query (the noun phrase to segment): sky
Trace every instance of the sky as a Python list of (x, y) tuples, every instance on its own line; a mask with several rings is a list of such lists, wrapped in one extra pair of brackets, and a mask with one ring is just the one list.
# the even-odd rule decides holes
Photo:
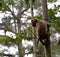
[[(8, 48), (9, 47), (5, 47), (5, 49), (1, 44), (0, 46), (0, 50), (9, 49), (8, 51), (11, 53), (9, 54), (14, 54), (18, 51), (16, 46)], [(54, 8), (54, 4), (59, 5), (60, 5), (60, 0), (56, 1), (58, 2), (52, 4), (48, 4), (48, 8), (52, 8), (53, 9)], [(23, 42), (25, 47), (26, 46), (32, 44), (32, 45), (34, 44), (30, 41), (29, 43), (27, 42), (29, 41), (25, 41), (23, 40), (22, 44)], [(2, 23), (1, 19), (2, 19), (5, 14), (6, 13), (0, 13), (0, 23)], [(10, 36), (14, 35), (13, 36), (15, 39), (15, 34), (14, 34), (10, 32), (5, 33)], [(0, 30), (0, 35), (4, 35), (4, 31), (2, 30)], [(31, 54), (29, 55), (25, 55), (25, 57), (32, 57), (34, 55)], [(60, 34), (56, 33), (57, 38), (60, 37)], [(55, 16), (60, 16), (60, 13), (59, 13)], [(5, 15), (8, 16), (8, 14)], [(8, 52), (4, 52), (7, 53), (8, 53)], [(30, 15), (29, 13), (28, 15)], [(27, 43), (29, 44), (27, 44), (25, 43)], [(34, 10), (34, 12), (35, 12), (35, 11)], [(14, 53), (14, 51), (15, 51), (15, 52)]]

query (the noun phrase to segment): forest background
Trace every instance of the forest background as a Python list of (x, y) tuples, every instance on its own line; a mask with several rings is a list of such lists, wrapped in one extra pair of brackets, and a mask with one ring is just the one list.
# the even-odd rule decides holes
[[(32, 49), (33, 45), (33, 41), (32, 38), (33, 40), (32, 36), (33, 32), (32, 34), (32, 28), (30, 20), (31, 22), (31, 16), (30, 5), (30, 1), (28, 0), (0, 0), (0, 56), (6, 56), (10, 57), (9, 56), (13, 57), (14, 55), (14, 57), (17, 56), (21, 57), (26, 56), (28, 56), (29, 53), (31, 57), (31, 54), (33, 57), (33, 47)], [(50, 0), (47, 1), (48, 9), (49, 16), (51, 23), (50, 31), (51, 35), (51, 50), (53, 57), (57, 55), (58, 57), (60, 54), (60, 48), (59, 50), (60, 46), (60, 0), (52, 0), (48, 1)], [(42, 12), (41, 1), (39, 0), (33, 0), (33, 6), (34, 10), (33, 8), (34, 16), (35, 18), (42, 19)], [(44, 56), (43, 51), (45, 54), (44, 49), (40, 44), (40, 47), (38, 48), (41, 54), (39, 55), (43, 56), (43, 54)]]

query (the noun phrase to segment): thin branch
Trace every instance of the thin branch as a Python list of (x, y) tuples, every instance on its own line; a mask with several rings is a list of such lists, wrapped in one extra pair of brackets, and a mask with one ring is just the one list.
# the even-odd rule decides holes
[(25, 9), (20, 13), (22, 14), (29, 9), (27, 8)]
[(13, 11), (6, 5), (8, 8), (8, 9), (11, 13), (14, 18), (14, 19), (18, 19), (17, 18)]
[(13, 19), (17, 19), (16, 15), (13, 13), (15, 12), (11, 10), (8, 5), (7, 6), (5, 2), (4, 2), (6, 9), (11, 12), (12, 16), (15, 18)]
[(18, 18), (21, 18), (22, 14), (29, 9), (27, 8), (23, 10), (22, 9), (21, 5), (19, 8), (19, 11), (17, 15)]

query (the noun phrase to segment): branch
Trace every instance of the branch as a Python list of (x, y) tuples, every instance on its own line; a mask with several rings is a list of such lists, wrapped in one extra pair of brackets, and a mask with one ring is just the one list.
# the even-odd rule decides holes
[(27, 14), (23, 13), (23, 15), (28, 16)]
[(7, 10), (11, 12), (11, 13), (15, 20), (16, 19), (17, 19), (16, 15), (14, 13), (9, 7), (9, 6), (5, 4), (7, 3), (4, 3), (6, 7)]
[[(27, 8), (23, 10), (21, 9), (23, 8), (19, 8), (19, 11), (17, 15), (18, 18), (21, 18), (21, 16), (24, 12), (28, 10), (28, 8)], [(21, 10), (22, 10), (22, 11), (21, 12)]]
[(27, 8), (25, 9), (20, 13), (22, 14), (29, 9)]
[(17, 18), (13, 11), (7, 6), (9, 10), (14, 18), (14, 19), (18, 19)]

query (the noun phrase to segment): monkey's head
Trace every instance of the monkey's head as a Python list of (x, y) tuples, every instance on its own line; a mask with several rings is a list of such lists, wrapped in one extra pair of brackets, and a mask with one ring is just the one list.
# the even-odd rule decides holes
[(38, 21), (37, 19), (32, 19), (31, 22), (33, 27), (36, 27), (36, 25)]

